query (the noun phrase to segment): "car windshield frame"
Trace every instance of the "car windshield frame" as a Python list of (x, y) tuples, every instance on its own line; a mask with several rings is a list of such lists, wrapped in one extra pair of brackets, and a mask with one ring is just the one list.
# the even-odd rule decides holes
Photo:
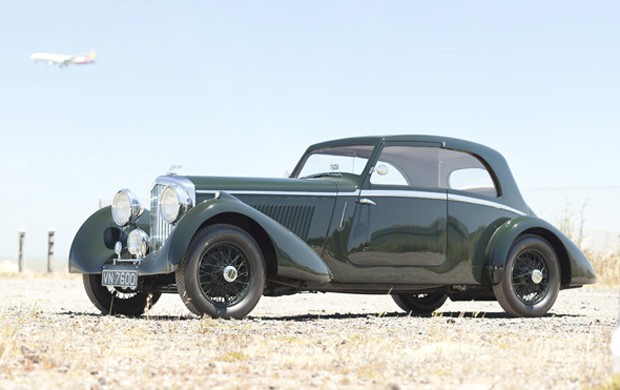
[[(342, 177), (343, 174), (362, 177), (367, 169), (372, 157), (376, 145), (372, 144), (348, 144), (350, 145), (330, 146), (313, 150), (304, 154), (290, 178), (304, 179), (326, 177)], [(329, 157), (333, 158), (331, 164), (318, 164), (325, 166), (321, 168), (308, 168), (308, 162), (312, 160), (317, 160), (325, 158), (325, 161), (329, 161)], [(351, 163), (346, 167), (341, 163)]]

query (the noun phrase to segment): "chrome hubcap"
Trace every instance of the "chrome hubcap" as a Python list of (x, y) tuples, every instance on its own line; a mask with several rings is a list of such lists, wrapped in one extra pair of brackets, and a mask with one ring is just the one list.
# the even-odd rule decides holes
[(223, 271), (223, 276), (226, 281), (227, 282), (231, 283), (235, 281), (236, 280), (238, 276), (238, 272), (235, 267), (231, 266), (226, 266)]
[(536, 269), (532, 271), (531, 280), (532, 278), (533, 283), (538, 284), (539, 284), (542, 282), (543, 278), (543, 272), (540, 270)]

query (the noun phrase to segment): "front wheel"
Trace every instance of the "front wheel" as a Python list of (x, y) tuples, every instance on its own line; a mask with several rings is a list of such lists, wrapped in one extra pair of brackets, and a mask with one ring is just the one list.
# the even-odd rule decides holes
[(394, 294), (392, 297), (396, 304), (402, 309), (407, 312), (417, 314), (428, 314), (433, 312), (443, 305), (448, 298), (446, 294), (430, 293), (429, 294), (423, 293), (419, 293), (417, 294)]
[(492, 287), (497, 300), (504, 310), (510, 315), (520, 317), (535, 317), (544, 315), (554, 304), (558, 295), (561, 281), (560, 268), (556, 253), (549, 243), (541, 237), (532, 235), (525, 235), (516, 241), (510, 251), (504, 268), (501, 282)]
[(266, 275), (263, 255), (257, 243), (247, 232), (232, 225), (218, 224), (200, 230), (192, 240), (185, 257), (181, 262), (176, 272), (176, 285), (183, 301), (190, 311), (198, 315), (206, 314), (214, 318), (243, 318), (253, 310), (263, 293)]
[(139, 316), (147, 311), (158, 301), (161, 296), (160, 292), (138, 291), (101, 286), (101, 274), (83, 274), (83, 283), (87, 295), (96, 308), (100, 310), (102, 314), (114, 315), (119, 314), (129, 316)]

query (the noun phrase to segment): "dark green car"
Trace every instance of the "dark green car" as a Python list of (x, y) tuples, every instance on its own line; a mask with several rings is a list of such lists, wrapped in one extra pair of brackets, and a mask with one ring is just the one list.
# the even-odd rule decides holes
[(178, 293), (189, 310), (198, 315), (241, 319), (250, 313), (262, 295), (277, 296), (306, 291), (387, 294), (406, 312), (429, 313), (439, 308), (447, 300), (497, 300), (507, 313), (516, 316), (542, 316), (552, 307), (560, 290), (595, 283), (595, 272), (583, 253), (561, 232), (536, 216), (524, 201), (503, 156), (482, 145), (450, 138), (412, 135), (403, 136), (350, 138), (313, 145), (305, 152), (289, 179), (236, 178), (166, 175), (157, 178), (152, 189), (149, 209), (143, 208), (135, 195), (127, 189), (117, 192), (111, 206), (97, 211), (81, 227), (71, 245), (69, 271), (82, 273), (86, 294), (102, 313), (139, 315), (156, 303), (162, 293)]

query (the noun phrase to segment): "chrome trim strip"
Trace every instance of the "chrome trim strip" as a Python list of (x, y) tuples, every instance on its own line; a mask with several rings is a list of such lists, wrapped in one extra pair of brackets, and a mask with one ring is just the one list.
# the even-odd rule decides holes
[(446, 192), (434, 192), (418, 191), (396, 190), (364, 190), (360, 192), (360, 197), (388, 197), (409, 198), (413, 198), (435, 200), (447, 200), (447, 196)]
[(323, 197), (350, 196), (357, 196), (356, 192), (343, 193), (331, 192), (313, 192), (291, 191), (266, 191), (244, 190), (197, 190), (196, 193), (199, 194), (215, 194), (219, 192), (225, 192), (234, 195), (259, 195), (272, 196), (276, 195), (293, 196)]
[(517, 214), (525, 217), (526, 213), (511, 207), (498, 203), (490, 201), (460, 195), (448, 194), (448, 200), (451, 201), (478, 205), (490, 207), (507, 211)]
[(199, 190), (195, 193), (202, 194), (215, 194), (219, 192), (227, 192), (234, 195), (256, 195), (275, 196), (279, 195), (290, 196), (325, 197), (386, 197), (409, 198), (435, 200), (445, 200), (484, 206), (508, 211), (523, 216), (527, 214), (514, 208), (495, 202), (462, 195), (447, 194), (446, 192), (394, 190), (364, 190), (344, 193), (328, 192), (276, 191), (228, 190)]
[(345, 202), (344, 204), (342, 213), (339, 225), (339, 228), (343, 228), (344, 226), (344, 221), (347, 208), (348, 204), (348, 202)]
[(422, 199), (437, 200), (446, 200), (456, 202), (465, 203), (490, 207), (507, 211), (523, 216), (527, 214), (526, 213), (511, 207), (495, 202), (462, 195), (448, 194), (441, 192), (408, 191), (398, 190), (365, 190), (361, 192), (360, 196), (375, 197), (398, 197)]

